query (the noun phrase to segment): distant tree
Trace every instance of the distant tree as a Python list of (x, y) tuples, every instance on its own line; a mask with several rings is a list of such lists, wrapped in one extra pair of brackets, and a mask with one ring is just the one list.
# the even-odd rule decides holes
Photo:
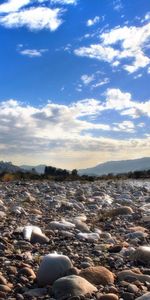
[(73, 177), (77, 177), (78, 175), (78, 173), (76, 169), (73, 169), (71, 173), (71, 174)]

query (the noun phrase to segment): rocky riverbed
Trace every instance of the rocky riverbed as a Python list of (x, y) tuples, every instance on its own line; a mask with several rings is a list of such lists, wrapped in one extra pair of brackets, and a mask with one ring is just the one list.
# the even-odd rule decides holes
[(82, 299), (115, 300), (146, 300), (150, 299), (150, 181), (100, 181), (87, 183), (73, 182), (65, 182), (61, 183), (44, 181), (22, 182), (0, 183), (0, 299), (28, 299), (56, 299), (61, 300), (70, 299), (75, 300)]

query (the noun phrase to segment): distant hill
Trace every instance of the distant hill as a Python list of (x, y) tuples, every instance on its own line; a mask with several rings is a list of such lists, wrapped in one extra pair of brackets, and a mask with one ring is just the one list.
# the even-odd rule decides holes
[(26, 165), (22, 165), (19, 167), (27, 171), (32, 171), (32, 169), (36, 169), (34, 170), (39, 174), (44, 174), (44, 172), (46, 165), (44, 165), (40, 164), (42, 165), (32, 166)]
[(25, 170), (21, 170), (23, 169), (19, 167), (14, 165), (10, 162), (8, 162), (0, 161), (0, 174), (4, 172), (5, 172), (15, 173), (19, 171), (23, 171)]
[(78, 170), (78, 174), (81, 175), (93, 175), (97, 176), (106, 175), (110, 173), (116, 174), (123, 173), (127, 173), (131, 171), (139, 171), (146, 170), (150, 169), (150, 157), (145, 157), (147, 158), (143, 158), (131, 160), (112, 161), (111, 161), (103, 163), (91, 168), (83, 169)]

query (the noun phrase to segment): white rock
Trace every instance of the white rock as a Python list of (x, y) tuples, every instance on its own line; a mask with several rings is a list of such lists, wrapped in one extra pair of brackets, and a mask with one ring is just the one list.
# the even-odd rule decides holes
[(5, 218), (6, 217), (6, 213), (4, 211), (0, 211), (0, 218)]
[(27, 215), (27, 213), (23, 207), (19, 206), (13, 206), (11, 210), (11, 212), (15, 213), (16, 214), (21, 215), (22, 214)]
[(40, 265), (37, 276), (38, 285), (42, 287), (51, 284), (53, 284), (54, 281), (59, 278), (65, 276), (67, 271), (72, 267), (72, 264), (70, 260), (67, 256), (55, 254), (47, 254), (43, 259)]
[(139, 247), (135, 250), (135, 251), (133, 255), (133, 259), (139, 261), (146, 263), (150, 263), (150, 246), (141, 246)]
[(30, 241), (32, 234), (33, 231), (37, 233), (38, 234), (42, 234), (42, 232), (40, 228), (36, 226), (30, 225), (28, 225), (24, 227), (23, 230), (23, 235), (25, 240), (29, 240)]
[(77, 238), (83, 240), (87, 240), (91, 242), (99, 240), (99, 234), (97, 233), (85, 233), (79, 232), (81, 233), (77, 234)]
[(63, 230), (67, 230), (75, 228), (75, 224), (71, 223), (72, 222), (68, 222), (64, 220), (60, 222), (56, 221), (54, 221), (50, 222), (49, 226), (50, 228), (56, 230), (54, 229)]

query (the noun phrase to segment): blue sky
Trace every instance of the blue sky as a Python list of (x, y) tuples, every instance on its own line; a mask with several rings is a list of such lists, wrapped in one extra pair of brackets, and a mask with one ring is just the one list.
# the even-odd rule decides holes
[(150, 156), (150, 90), (149, 86), (150, 68), (150, 7), (149, 0), (12, 0), (2, 0), (0, 4), (0, 38), (1, 42), (0, 51), (0, 151), (2, 160), (8, 160), (18, 164), (26, 163), (31, 164), (45, 163), (70, 169), (88, 167), (109, 160), (132, 159), (145, 156)]

